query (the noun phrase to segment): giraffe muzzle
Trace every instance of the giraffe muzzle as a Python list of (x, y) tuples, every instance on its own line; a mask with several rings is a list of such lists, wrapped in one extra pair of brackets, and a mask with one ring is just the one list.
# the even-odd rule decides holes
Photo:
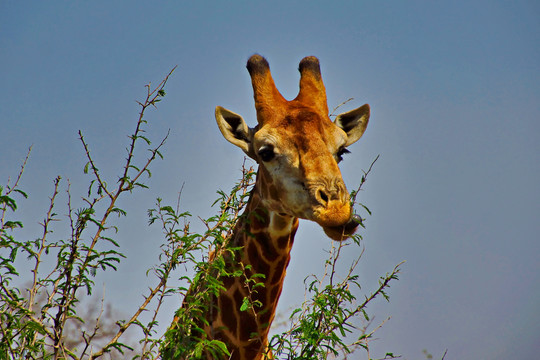
[(323, 226), (323, 230), (324, 230), (327, 236), (336, 241), (342, 241), (348, 238), (355, 233), (358, 226), (362, 223), (362, 219), (358, 214), (353, 214), (350, 218), (345, 224), (338, 226)]

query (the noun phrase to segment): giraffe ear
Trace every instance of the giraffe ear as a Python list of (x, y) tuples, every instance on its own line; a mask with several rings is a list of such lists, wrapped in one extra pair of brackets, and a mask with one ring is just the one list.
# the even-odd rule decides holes
[(370, 115), (370, 108), (368, 104), (366, 104), (358, 108), (345, 113), (343, 113), (337, 116), (334, 122), (335, 124), (347, 133), (348, 138), (347, 142), (344, 146), (348, 146), (359, 140), (365, 131), (366, 127), (367, 127)]
[(252, 135), (253, 131), (247, 125), (244, 120), (240, 115), (235, 113), (220, 106), (217, 106), (215, 112), (216, 121), (221, 132), (226, 140), (239, 147), (249, 156), (255, 159), (251, 145)]

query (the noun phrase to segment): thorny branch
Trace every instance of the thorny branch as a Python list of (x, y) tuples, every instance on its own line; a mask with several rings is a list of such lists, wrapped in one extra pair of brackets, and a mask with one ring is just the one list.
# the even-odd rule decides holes
[[(143, 174), (151, 175), (148, 168), (157, 156), (161, 157), (160, 150), (169, 136), (169, 131), (156, 148), (150, 149), (150, 154), (143, 166), (138, 169), (134, 164), (134, 151), (139, 139), (143, 140), (150, 146), (150, 141), (142, 135), (145, 110), (150, 106), (155, 106), (165, 94), (164, 87), (175, 68), (173, 68), (155, 89), (147, 85), (146, 100), (137, 103), (141, 106), (135, 131), (131, 137), (128, 153), (116, 191), (110, 191), (90, 153), (90, 149), (81, 132), (79, 134), (88, 162), (84, 169), (86, 173), (90, 167), (93, 178), (88, 193), (89, 198), (92, 194), (92, 185), (95, 181), (98, 185), (93, 199), (82, 198), (89, 208), (79, 210), (75, 213), (71, 205), (71, 196), (68, 183), (68, 212), (71, 235), (66, 241), (62, 240), (52, 241), (48, 239), (51, 232), (51, 221), (57, 221), (54, 209), (59, 189), (60, 177), (55, 178), (54, 189), (44, 221), (42, 222), (43, 232), (39, 238), (25, 243), (13, 243), (11, 247), (28, 253), (35, 263), (32, 269), (32, 279), (27, 299), (20, 298), (17, 292), (9, 287), (4, 272), (9, 276), (18, 276), (2, 253), (0, 278), (2, 278), (0, 305), (3, 310), (7, 300), (10, 312), (5, 314), (9, 320), (17, 311), (26, 314), (20, 330), (13, 331), (2, 324), (0, 328), (0, 356), (4, 350), (12, 354), (11, 358), (34, 358), (29, 348), (50, 353), (56, 358), (65, 358), (81, 359), (87, 354), (92, 340), (98, 333), (102, 311), (92, 332), (82, 334), (85, 343), (79, 356), (72, 352), (65, 345), (63, 332), (69, 319), (77, 319), (75, 304), (79, 301), (77, 291), (85, 285), (89, 294), (93, 284), (92, 278), (97, 268), (114, 267), (113, 263), (118, 261), (122, 254), (114, 250), (96, 250), (97, 245), (102, 239), (118, 246), (113, 240), (104, 236), (110, 214), (116, 213), (124, 214), (123, 210), (116, 208), (116, 203), (121, 194), (139, 187), (145, 188), (145, 185), (137, 182)], [(2, 242), (10, 238), (4, 236), (4, 229), (8, 226), (23, 226), (17, 222), (5, 222), (6, 209), (16, 210), (15, 202), (7, 196), (16, 191), (27, 197), (25, 193), (19, 190), (18, 186), (30, 154), (30, 147), (14, 185), (10, 186), (9, 178), (5, 196), (1, 198), (0, 213)], [(130, 325), (136, 323), (138, 316), (145, 310), (146, 306), (163, 286), (164, 279), (146, 299), (144, 303), (128, 322), (121, 327), (115, 337), (103, 348), (89, 356), (96, 358), (110, 351), (109, 346), (115, 346), (118, 339)], [(49, 254), (51, 250), (57, 251), (57, 264), (44, 278), (40, 273), (43, 254)], [(101, 216), (96, 216), (97, 204), (105, 198), (110, 199)], [(87, 225), (93, 223), (98, 228), (88, 241), (82, 235), (88, 231)], [(38, 303), (35, 299), (43, 288), (47, 295)], [(34, 315), (35, 307), (40, 307), (40, 314)], [(12, 250), (10, 261), (14, 260), (16, 252)], [(14, 342), (6, 343), (7, 339), (19, 339)], [(29, 331), (30, 336), (22, 335), (24, 331)]]
[[(26, 197), (26, 194), (18, 189), (18, 184), (21, 179), (23, 174), (32, 149), (31, 145), (28, 150), (25, 158), (21, 166), (20, 170), (13, 186), (10, 186), (10, 178), (8, 178), (6, 188), (6, 192), (4, 196), (9, 196), (13, 191), (17, 191)], [(16, 204), (12, 203), (3, 202), (1, 209), (2, 215), (0, 218), (0, 229), (4, 229), (5, 225), (5, 219), (6, 211), (8, 206), (12, 208), (12, 210), (16, 210)]]

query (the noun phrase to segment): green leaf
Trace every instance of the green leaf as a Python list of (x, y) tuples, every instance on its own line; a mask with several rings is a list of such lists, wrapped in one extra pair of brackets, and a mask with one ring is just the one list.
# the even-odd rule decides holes
[(7, 196), (0, 196), (0, 204), (4, 204), (8, 206), (12, 211), (15, 211), (17, 209), (16, 202), (11, 198)]
[(122, 209), (116, 207), (112, 209), (111, 208), (111, 213), (117, 213), (119, 217), (122, 216), (126, 216), (127, 214), (127, 212)]
[(14, 189), (13, 191), (21, 194), (21, 196), (22, 194), (24, 198), (28, 198), (28, 195), (23, 191), (19, 189)]
[(18, 221), (6, 221), (4, 224), (4, 228), (8, 229), (23, 228), (23, 226), (22, 222)]
[(195, 348), (194, 353), (195, 358), (199, 358), (203, 355), (202, 354), (204, 347), (204, 342), (201, 342), (197, 343)]
[(240, 308), (240, 311), (246, 311), (250, 306), (250, 300), (246, 297), (244, 297), (242, 304)]
[(137, 182), (137, 183), (132, 184), (135, 186), (141, 187), (146, 189), (150, 188), (148, 186), (142, 183)]
[(148, 144), (146, 145), (151, 145), (151, 141), (149, 139), (142, 135), (139, 135), (138, 138), (142, 139)]
[(368, 207), (362, 204), (359, 204), (370, 214), (368, 215), (372, 215), (372, 212), (370, 211)]
[(217, 340), (212, 340), (211, 343), (213, 347), (218, 348), (221, 352), (223, 354), (227, 354), (225, 355), (230, 356), (231, 355), (225, 344), (221, 341)]

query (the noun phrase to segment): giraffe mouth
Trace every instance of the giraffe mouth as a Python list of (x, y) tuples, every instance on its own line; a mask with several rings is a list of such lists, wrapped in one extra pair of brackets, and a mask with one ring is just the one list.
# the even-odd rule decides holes
[(324, 230), (327, 236), (336, 241), (342, 241), (348, 238), (355, 233), (358, 226), (362, 223), (362, 219), (359, 215), (355, 214), (344, 224), (339, 226), (323, 226), (323, 230)]

